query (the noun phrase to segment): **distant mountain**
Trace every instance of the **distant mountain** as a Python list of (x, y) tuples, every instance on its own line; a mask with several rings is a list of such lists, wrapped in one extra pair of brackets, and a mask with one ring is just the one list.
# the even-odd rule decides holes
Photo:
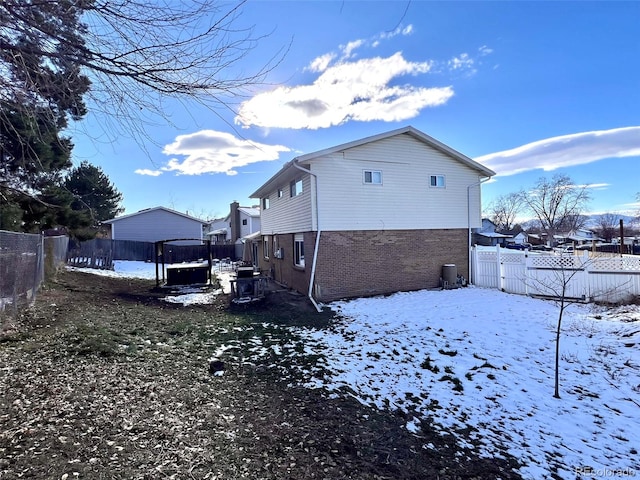
[[(637, 217), (626, 215), (616, 215), (616, 224), (619, 224), (619, 220), (622, 219), (624, 228), (640, 228), (640, 221)], [(590, 215), (587, 220), (585, 224), (585, 228), (590, 229), (595, 229), (599, 228), (600, 220), (601, 215), (598, 214), (594, 215)]]

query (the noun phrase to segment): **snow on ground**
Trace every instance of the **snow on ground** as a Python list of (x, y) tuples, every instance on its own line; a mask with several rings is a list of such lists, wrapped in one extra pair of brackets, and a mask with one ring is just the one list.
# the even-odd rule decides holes
[[(469, 287), (456, 290), (401, 293), (386, 297), (367, 298), (329, 304), (341, 317), (331, 329), (313, 330), (296, 329), (298, 334), (306, 336), (306, 351), (324, 356), (321, 367), (330, 372), (329, 378), (318, 375), (308, 386), (335, 389), (346, 387), (363, 403), (407, 411), (407, 429), (420, 436), (418, 417), (430, 418), (445, 434), (472, 427), (481, 447), (477, 453), (489, 457), (500, 456), (504, 450), (524, 462), (520, 474), (530, 479), (557, 478), (619, 478), (640, 476), (640, 306), (607, 308), (590, 305), (571, 305), (565, 313), (562, 328), (560, 370), (560, 399), (554, 398), (555, 331), (559, 307), (554, 302), (509, 294), (494, 290)], [(155, 278), (155, 265), (138, 262), (115, 262), (115, 272), (84, 269), (92, 273)], [(229, 292), (229, 271), (215, 271), (225, 284), (224, 291)], [(185, 293), (185, 303), (205, 298), (202, 293)], [(462, 446), (474, 447), (460, 439)]]
[[(555, 331), (559, 307), (553, 302), (471, 287), (463, 289), (444, 291), (423, 291), (334, 303), (329, 306), (343, 316), (331, 331), (319, 330), (309, 335), (308, 347), (325, 355), (327, 369), (332, 373), (329, 380), (317, 379), (315, 386), (336, 389), (347, 385), (363, 403), (400, 409), (424, 418), (429, 416), (446, 433), (472, 426), (483, 445), (479, 453), (486, 456), (500, 455), (500, 445), (524, 463), (520, 473), (531, 479), (551, 478), (553, 470), (562, 478), (586, 478), (594, 475), (608, 477), (640, 475), (640, 306), (627, 306), (608, 309), (591, 305), (571, 305), (564, 316), (561, 341), (560, 399), (554, 398)], [(419, 435), (418, 421), (410, 420), (406, 427)]]

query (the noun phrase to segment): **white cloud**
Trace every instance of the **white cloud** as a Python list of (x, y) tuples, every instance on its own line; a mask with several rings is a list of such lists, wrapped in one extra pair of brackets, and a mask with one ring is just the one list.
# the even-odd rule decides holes
[(152, 176), (156, 177), (162, 175), (163, 172), (159, 170), (139, 169), (135, 170), (134, 173), (141, 175)]
[(412, 23), (404, 27), (399, 25), (395, 30), (389, 32), (385, 32), (379, 35), (373, 42), (377, 42), (382, 39), (389, 39), (394, 37), (398, 35), (407, 36), (412, 34), (414, 30)]
[(473, 59), (469, 57), (468, 53), (463, 53), (456, 57), (455, 57), (448, 61), (448, 65), (452, 70), (469, 69), (473, 69), (475, 63)]
[(187, 157), (182, 160), (171, 158), (162, 170), (175, 172), (186, 175), (198, 175), (208, 173), (225, 173), (229, 175), (237, 174), (237, 168), (258, 162), (278, 160), (280, 152), (289, 152), (289, 148), (279, 145), (266, 145), (238, 138), (228, 133), (209, 130), (204, 130), (191, 134), (178, 136), (173, 143), (166, 145), (163, 150), (163, 154)]
[(304, 69), (314, 72), (320, 72), (326, 70), (326, 69), (336, 56), (334, 53), (329, 53), (316, 58), (312, 61), (309, 66)]
[[(282, 87), (258, 95), (242, 104), (235, 122), (246, 127), (251, 125), (263, 127), (317, 129), (341, 124), (349, 120), (366, 121), (380, 120), (387, 121), (400, 121), (417, 116), (422, 109), (445, 104), (454, 94), (452, 86), (427, 88), (405, 84), (390, 86), (391, 81), (403, 76), (424, 74), (430, 71), (432, 62), (408, 62), (400, 51), (387, 58), (378, 57), (349, 62), (341, 62), (327, 67), (312, 84), (293, 87)], [(323, 65), (319, 60), (316, 65)]]
[(640, 156), (640, 125), (622, 128), (587, 132), (554, 137), (534, 142), (512, 149), (478, 157), (477, 161), (496, 171), (498, 175), (506, 176), (538, 169), (546, 171), (552, 171), (564, 167), (568, 167), (595, 162), (601, 159)]
[(485, 45), (482, 45), (478, 50), (481, 56), (485, 56), (490, 54), (493, 53), (493, 49), (492, 49)]
[(343, 54), (343, 58), (346, 59), (353, 57), (354, 53), (352, 53), (366, 43), (364, 40), (356, 40), (347, 43), (346, 45), (341, 45), (340, 48)]
[(607, 189), (610, 185), (609, 183), (594, 183), (592, 184), (591, 184), (574, 185), (574, 188), (583, 188), (597, 190), (603, 190)]

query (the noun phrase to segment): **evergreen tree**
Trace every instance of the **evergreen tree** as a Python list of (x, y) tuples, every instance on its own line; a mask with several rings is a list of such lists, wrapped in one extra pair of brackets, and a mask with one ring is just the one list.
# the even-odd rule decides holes
[(92, 165), (84, 160), (80, 165), (72, 170), (64, 181), (64, 188), (74, 196), (70, 206), (75, 212), (86, 211), (91, 219), (93, 227), (97, 227), (102, 221), (111, 219), (124, 211), (121, 205), (123, 195), (117, 190), (108, 177), (100, 168)]
[(0, 228), (9, 230), (26, 231), (39, 231), (36, 224), (48, 222), (33, 222), (35, 211), (40, 213), (48, 208), (57, 208), (59, 202), (50, 205), (42, 195), (47, 189), (60, 183), (64, 171), (71, 167), (70, 155), (72, 147), (71, 140), (59, 135), (59, 128), (46, 109), (39, 109), (32, 111), (21, 111), (6, 103), (0, 104)]

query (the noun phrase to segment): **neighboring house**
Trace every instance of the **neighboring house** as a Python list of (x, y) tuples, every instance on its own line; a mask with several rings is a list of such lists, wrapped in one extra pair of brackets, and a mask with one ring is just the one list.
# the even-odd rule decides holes
[(579, 229), (573, 230), (566, 234), (561, 235), (561, 239), (560, 243), (571, 243), (577, 246), (587, 244), (591, 244), (595, 242), (599, 242), (604, 241), (596, 233), (590, 230), (581, 228)]
[(496, 173), (425, 134), (409, 126), (294, 158), (250, 196), (261, 201), (261, 231), (260, 268), (279, 282), (321, 301), (438, 287), (444, 264), (455, 264), (459, 274), (469, 279), (469, 248), (471, 229), (481, 225), (480, 184)]
[(547, 243), (547, 234), (545, 233), (527, 233), (527, 241), (532, 245), (546, 245)]
[(203, 228), (208, 222), (164, 207), (155, 207), (142, 210), (131, 214), (125, 215), (103, 222), (111, 226), (111, 238), (117, 240), (128, 240), (150, 242), (173, 239), (196, 239), (182, 242), (173, 242), (179, 244), (201, 244), (203, 239)]
[(260, 230), (260, 208), (256, 206), (252, 207), (241, 207), (237, 201), (230, 204), (230, 213), (223, 219), (216, 219), (210, 225), (210, 230), (205, 234), (211, 238), (213, 244), (241, 244), (243, 238)]
[(208, 225), (208, 229), (205, 230), (205, 236), (208, 237), (213, 245), (224, 245), (229, 243), (230, 235), (230, 230), (228, 221), (228, 217), (224, 218), (215, 219)]
[(513, 237), (512, 242), (518, 245), (524, 245), (529, 243), (528, 238), (528, 234), (527, 236), (526, 232), (521, 231)]
[(491, 220), (484, 218), (482, 221), (482, 226), (477, 229), (473, 229), (472, 240), (472, 244), (484, 246), (494, 246), (499, 245), (504, 246), (506, 241), (512, 238), (511, 235), (508, 235), (496, 232), (496, 225)]

